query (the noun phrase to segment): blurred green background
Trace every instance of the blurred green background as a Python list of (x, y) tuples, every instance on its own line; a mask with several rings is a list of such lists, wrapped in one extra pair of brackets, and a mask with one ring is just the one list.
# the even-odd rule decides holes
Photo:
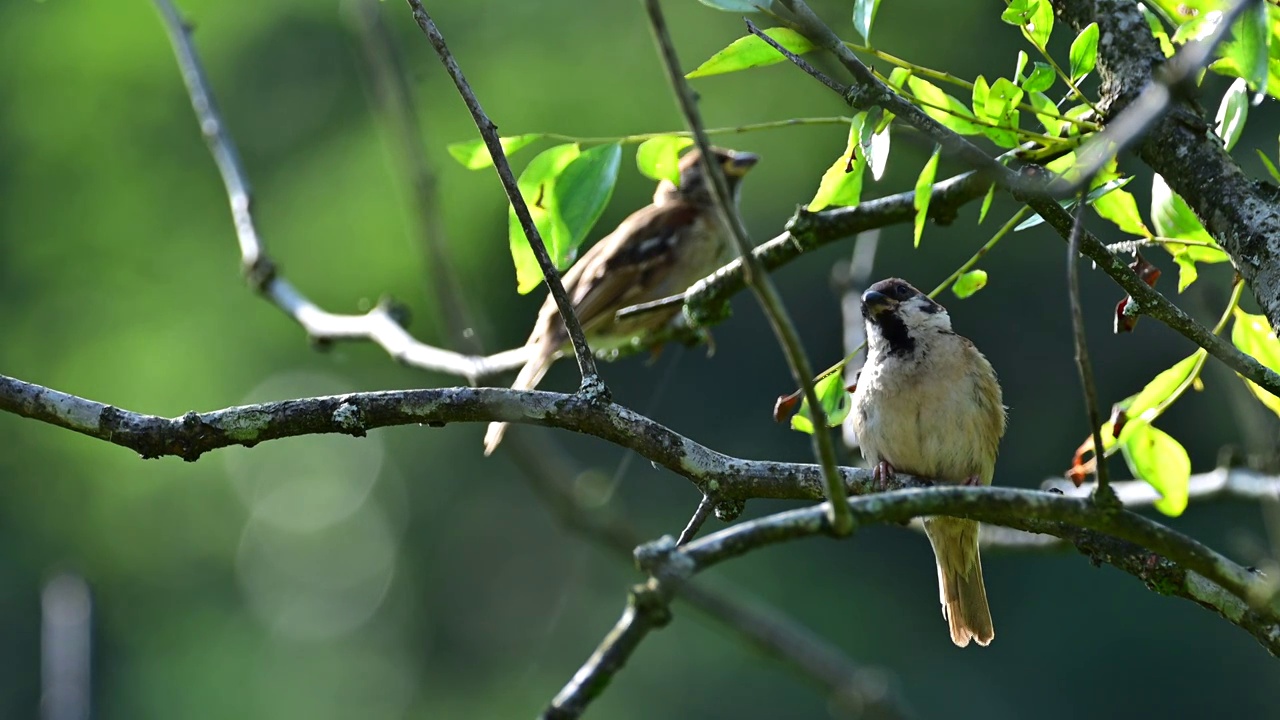
[[(174, 458), (144, 462), (128, 451), (24, 419), (0, 417), (0, 718), (36, 717), (41, 700), (41, 588), (64, 572), (84, 577), (92, 594), (92, 711), (95, 718), (492, 718), (533, 716), (574, 672), (619, 615), (635, 571), (557, 526), (507, 456), (480, 457), (481, 426), (390, 429), (363, 439), (317, 436), (213, 453), (190, 465)], [(6, 0), (0, 10), (0, 373), (134, 410), (165, 415), (303, 395), (458, 384), (458, 380), (399, 367), (374, 346), (351, 344), (316, 353), (297, 326), (245, 287), (224, 193), (196, 125), (163, 29), (150, 3)], [(953, 648), (938, 610), (933, 561), (923, 536), (892, 527), (869, 530), (849, 542), (802, 541), (756, 553), (708, 573), (778, 605), (862, 662), (887, 669), (919, 716), (960, 718), (1184, 716), (1277, 717), (1278, 665), (1249, 636), (1189, 602), (1157, 596), (1115, 569), (1096, 569), (1079, 555), (987, 555), (984, 571), (1000, 639), (986, 650)], [(350, 7), (341, 2), (190, 0), (181, 4), (255, 188), (258, 228), (288, 278), (329, 311), (356, 312), (387, 293), (412, 307), (417, 337), (447, 345), (430, 300), (426, 258), (389, 134), (373, 107)], [(503, 131), (609, 135), (680, 128), (640, 3), (428, 3), (485, 107)], [(1000, 373), (1011, 418), (995, 483), (1029, 488), (1064, 470), (1085, 429), (1069, 338), (1062, 242), (1043, 227), (1007, 238), (983, 263), (991, 285), (969, 301), (947, 300), (958, 330), (976, 340)], [(720, 451), (755, 458), (805, 461), (809, 440), (770, 421), (772, 400), (792, 384), (759, 310), (745, 294), (716, 332), (717, 354), (671, 348), (652, 368), (637, 357), (603, 368), (616, 398)], [(443, 146), (475, 135), (468, 115), (403, 3), (381, 5), (404, 52), (427, 130), (423, 143), (440, 179), (452, 268), (481, 318), (475, 331), (491, 350), (522, 343), (543, 295), (517, 296), (507, 248), (505, 202), (493, 173), (462, 170)], [(599, 718), (827, 716), (827, 701), (806, 682), (699, 616), (680, 610), (671, 626), (649, 638), (590, 714)], [(984, 4), (888, 1), (882, 5), (874, 39), (885, 50), (964, 77), (1010, 75), (1022, 38)], [(764, 157), (743, 190), (743, 216), (757, 241), (774, 236), (843, 146), (846, 130), (833, 124), (718, 138)], [(638, 461), (618, 471), (624, 453), (595, 439), (546, 432), (585, 468), (578, 481), (621, 510), (647, 538), (679, 531), (698, 499), (688, 483)], [(1187, 342), (1149, 319), (1124, 338), (1109, 333), (1117, 289), (1100, 273), (1084, 272), (1085, 305), (1104, 404), (1123, 397), (1192, 350)], [(1183, 399), (1161, 425), (1188, 446), (1195, 470), (1211, 470), (1223, 445), (1269, 453), (1276, 427), (1214, 362), (1203, 391)], [(848, 112), (831, 93), (789, 66), (698, 81), (706, 122), (721, 125)], [(1014, 207), (1001, 198), (981, 229), (971, 206), (953, 227), (929, 227), (918, 251), (904, 226), (883, 233), (876, 269), (931, 288), (990, 235)], [(805, 257), (775, 274), (817, 366), (843, 354), (832, 266), (849, 258), (851, 239)], [(1173, 524), (1248, 564), (1263, 559), (1269, 543), (1255, 505), (1195, 504)], [(743, 33), (742, 21), (689, 0), (665, 2), (682, 60), (690, 68)], [(636, 172), (628, 149), (616, 194), (594, 238), (648, 200), (652, 184)], [(1215, 266), (1178, 301), (1206, 321), (1225, 303), (1228, 270)], [(1275, 101), (1257, 108), (1237, 152), (1250, 173), (1260, 169), (1252, 147), (1274, 153)], [(885, 178), (867, 196), (909, 189), (929, 149), (900, 141)], [(814, 3), (851, 40), (848, 1)], [(543, 385), (571, 389), (574, 368), (562, 362)], [(1214, 108), (1226, 83), (1210, 76), (1203, 101)], [(61, 595), (72, 616), (84, 608), (72, 581)], [(1124, 239), (1096, 217), (1091, 226), (1109, 240)], [(788, 506), (756, 501), (748, 517)], [(1053, 46), (1064, 58), (1069, 36), (1060, 28)], [(1147, 173), (1132, 188), (1146, 208)]]

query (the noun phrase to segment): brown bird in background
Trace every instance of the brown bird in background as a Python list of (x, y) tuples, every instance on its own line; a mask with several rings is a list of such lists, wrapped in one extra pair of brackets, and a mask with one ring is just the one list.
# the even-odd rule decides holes
[[(680, 312), (680, 306), (648, 312), (620, 322), (614, 314), (623, 308), (684, 292), (690, 286), (734, 258), (733, 241), (716, 214), (711, 183), (702, 170), (699, 151), (695, 149), (681, 157), (679, 186), (664, 179), (658, 186), (651, 204), (631, 214), (611, 233), (596, 243), (561, 279), (593, 352), (622, 348), (637, 337), (663, 327)], [(548, 294), (526, 345), (531, 357), (516, 378), (512, 389), (534, 389), (555, 359), (572, 350), (554, 301)], [(714, 148), (714, 160), (721, 165), (736, 203), (741, 181), (758, 160), (755, 154)], [(485, 436), (485, 455), (491, 454), (502, 440), (507, 423), (490, 423)]]
[[(1006, 415), (1000, 387), (992, 366), (969, 340), (953, 332), (946, 309), (903, 280), (892, 278), (874, 284), (861, 296), (868, 341), (867, 358), (853, 394), (851, 415), (864, 456), (872, 464), (876, 478), (889, 479), (897, 471), (940, 482), (973, 485), (991, 484), (1000, 440), (1006, 428)], [(936, 558), (942, 608), (954, 644), (964, 648), (972, 639), (986, 647), (995, 635), (983, 581), (978, 541), (979, 525), (976, 521), (946, 517), (928, 517), (923, 521)]]

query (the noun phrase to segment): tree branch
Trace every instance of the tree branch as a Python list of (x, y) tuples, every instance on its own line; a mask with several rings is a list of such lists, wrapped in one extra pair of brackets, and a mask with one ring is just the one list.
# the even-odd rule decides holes
[(170, 0), (155, 0), (170, 40), (203, 135), (218, 168), (229, 199), (244, 272), (253, 287), (305, 330), (313, 341), (321, 344), (345, 340), (364, 340), (376, 343), (398, 361), (416, 368), (446, 373), (465, 378), (471, 382), (520, 367), (527, 358), (527, 350), (521, 348), (486, 357), (466, 355), (434, 347), (417, 341), (405, 330), (401, 313), (387, 299), (364, 315), (333, 314), (321, 309), (279, 274), (278, 268), (269, 257), (257, 232), (252, 212), (252, 191), (235, 146), (220, 115), (202, 66), (191, 42), (189, 30)]
[[(1023, 530), (1051, 534), (1072, 542), (1094, 560), (1108, 563), (1137, 577), (1157, 592), (1191, 599), (1252, 634), (1272, 655), (1280, 656), (1280, 611), (1270, 599), (1270, 584), (1205, 546), (1158, 523), (1127, 511), (1107, 512), (1086, 499), (1062, 497), (1056, 494), (996, 487), (974, 488), (939, 486), (929, 488), (900, 490), (849, 499), (857, 527), (878, 524), (902, 523), (921, 516), (945, 515), (983, 521)], [(661, 579), (674, 575), (685, 579), (718, 563), (770, 544), (830, 533), (823, 507), (817, 506), (776, 514), (739, 524), (678, 548), (669, 537), (636, 551), (642, 567)]]
[(1077, 199), (1075, 219), (1068, 243), (1067, 262), (1067, 286), (1073, 333), (1074, 355), (1081, 381), (1090, 435), (1099, 454), (1095, 467), (1097, 482), (1097, 491), (1093, 497), (1100, 503), (1107, 505), (1116, 504), (1115, 494), (1110, 487), (1105, 458), (1102, 454), (1101, 423), (1096, 386), (1087, 346), (1086, 332), (1079, 287), (1079, 242), (1082, 231), (1085, 204), (1083, 194)]
[(781, 298), (768, 275), (756, 260), (745, 228), (735, 208), (723, 169), (714, 159), (712, 149), (691, 91), (684, 77), (658, 0), (645, 0), (645, 5), (662, 60), (682, 113), (700, 152), (704, 174), (712, 180), (714, 201), (722, 224), (730, 233), (740, 256), (744, 281), (756, 297), (773, 330), (793, 376), (808, 404), (815, 429), (811, 436), (813, 451), (821, 467), (829, 505), (833, 530), (838, 536), (852, 532), (851, 519), (840, 501), (844, 494), (831, 434), (827, 429), (826, 415), (814, 387), (812, 366)]
[(495, 169), (535, 256), (573, 347), (581, 377), (580, 391), (587, 397), (607, 400), (609, 391), (599, 376), (593, 355), (588, 345), (578, 318), (562, 284), (559, 273), (552, 262), (507, 160), (494, 124), (484, 111), (434, 22), (419, 0), (408, 0), (414, 19), (427, 37), (467, 106), (488, 150)]

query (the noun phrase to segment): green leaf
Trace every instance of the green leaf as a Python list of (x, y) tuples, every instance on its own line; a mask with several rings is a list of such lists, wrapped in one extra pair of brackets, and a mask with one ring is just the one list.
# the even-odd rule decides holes
[(900, 91), (903, 89), (903, 85), (912, 77), (912, 70), (901, 67), (895, 67), (891, 72), (886, 83), (895, 90)]
[(566, 269), (576, 258), (578, 249), (605, 210), (617, 181), (621, 157), (621, 147), (618, 142), (594, 147), (584, 151), (565, 168), (553, 184), (555, 204), (559, 211), (564, 232), (553, 235), (554, 241), (550, 249), (552, 259), (558, 269)]
[(867, 164), (865, 156), (859, 150), (861, 132), (866, 120), (866, 113), (858, 113), (852, 120), (845, 150), (826, 171), (821, 179), (819, 188), (807, 207), (811, 213), (833, 205), (844, 206), (855, 206), (860, 202), (863, 174)]
[(1149, 483), (1162, 497), (1155, 504), (1156, 509), (1168, 516), (1178, 517), (1187, 507), (1190, 472), (1190, 460), (1185, 448), (1176, 440), (1164, 432), (1148, 424), (1142, 424), (1130, 433), (1122, 447), (1125, 459), (1135, 476)]
[[(747, 35), (733, 42), (685, 76), (690, 79), (734, 72), (750, 68), (767, 66), (787, 61), (784, 56), (763, 40), (755, 35)], [(763, 32), (793, 54), (801, 55), (815, 49), (811, 42), (798, 32), (785, 28), (771, 28)]]
[(703, 4), (719, 10), (731, 12), (755, 12), (769, 9), (772, 5), (772, 0), (698, 0)]
[[(491, 166), (493, 162), (487, 147), (482, 139), (476, 139), (448, 144), (447, 149), (451, 156), (468, 169), (476, 170)], [(499, 141), (505, 155), (510, 156), (522, 148), (542, 138), (542, 133), (532, 133), (508, 137), (500, 137)]]
[[(579, 157), (580, 151), (576, 143), (555, 146), (544, 151), (534, 158), (522, 173), (517, 182), (518, 188), (528, 207), (535, 224), (549, 252), (553, 244), (553, 236), (564, 231), (559, 212), (555, 205), (554, 183), (568, 165)], [(513, 209), (509, 205), (509, 242), (517, 277), (517, 289), (520, 294), (527, 294), (542, 282), (543, 276), (541, 269)]]
[(1143, 6), (1142, 10), (1153, 35), (1159, 43), (1162, 52), (1166, 58), (1171, 57), (1175, 51), (1174, 47), (1162, 23), (1159, 18), (1155, 13)]
[(1172, 191), (1162, 177), (1158, 173), (1153, 176), (1150, 216), (1157, 234), (1164, 237), (1201, 242), (1213, 243), (1214, 239), (1209, 235), (1188, 205), (1181, 197)]
[(1044, 92), (1051, 88), (1056, 79), (1056, 74), (1051, 66), (1046, 63), (1036, 61), (1030, 75), (1020, 84), (1027, 93)]
[(1269, 25), (1267, 4), (1255, 1), (1252, 6), (1244, 11), (1242, 16), (1232, 28), (1233, 40), (1223, 44), (1220, 54), (1232, 63), (1241, 78), (1245, 79), (1260, 97), (1267, 92), (1269, 69), (1269, 44), (1272, 39)]
[(957, 298), (964, 299), (969, 297), (986, 286), (988, 278), (986, 271), (978, 269), (969, 271), (963, 274), (956, 280), (951, 289)]
[(1143, 222), (1134, 196), (1126, 190), (1117, 188), (1098, 198), (1092, 207), (1098, 215), (1112, 222), (1124, 232), (1145, 237), (1151, 237), (1152, 233)]
[(1224, 142), (1225, 149), (1229, 151), (1234, 147), (1244, 128), (1247, 117), (1249, 103), (1248, 99), (1247, 84), (1243, 78), (1237, 78), (1230, 86), (1224, 95), (1215, 118), (1215, 132)]
[(1170, 402), (1182, 393), (1199, 366), (1203, 365), (1206, 354), (1205, 350), (1199, 350), (1160, 373), (1132, 398), (1125, 410), (1128, 420), (1119, 437), (1123, 441), (1127, 439), (1131, 426), (1153, 422), (1163, 410), (1163, 406)]
[(996, 185), (992, 184), (986, 194), (981, 207), (978, 221), (979, 225), (983, 223), (994, 198), (996, 189)]
[[(1123, 187), (1133, 180), (1133, 176), (1115, 178), (1091, 189), (1085, 196), (1085, 205), (1089, 206), (1094, 204), (1101, 198)], [(1044, 222), (1043, 218), (1038, 214), (1034, 214), (1015, 227), (1013, 231), (1018, 232), (1038, 225)], [(1058, 201), (1063, 208), (1068, 210), (1074, 208), (1077, 201), (1076, 197)]]
[(913, 95), (926, 104), (922, 108), (924, 112), (941, 124), (960, 134), (967, 135), (983, 134), (984, 127), (971, 122), (977, 119), (965, 104), (944, 92), (937, 86), (919, 77), (911, 76), (907, 80), (907, 85)]
[(941, 145), (935, 145), (933, 152), (919, 175), (915, 186), (913, 203), (916, 213), (914, 224), (914, 245), (918, 248), (926, 219), (941, 150)]
[[(814, 388), (827, 418), (827, 427), (839, 426), (847, 416), (851, 407), (851, 402), (843, 380), (843, 371), (836, 371), (818, 380)], [(806, 399), (791, 420), (792, 429), (809, 434), (813, 433), (812, 413)]]
[(1036, 118), (1050, 135), (1057, 136), (1061, 134), (1064, 123), (1060, 118), (1061, 116), (1055, 103), (1042, 92), (1030, 92), (1027, 97), (1035, 112)]
[(990, 94), (990, 87), (984, 76), (978, 75), (974, 81), (972, 91), (972, 105), (975, 116), (979, 119), (986, 120), (990, 119), (986, 113), (986, 109), (988, 98)]
[(859, 147), (867, 165), (871, 170), (873, 179), (879, 181), (883, 175), (890, 151), (891, 143), (890, 137), (892, 114), (883, 112), (882, 108), (876, 107), (869, 111), (860, 131)]
[(1198, 270), (1195, 262), (1188, 251), (1184, 249), (1174, 254), (1173, 259), (1179, 268), (1179, 277), (1178, 292), (1181, 293), (1188, 287), (1198, 279)]
[[(1241, 351), (1252, 356), (1271, 370), (1280, 372), (1280, 343), (1265, 316), (1252, 314), (1236, 309), (1232, 332), (1232, 342)], [(1243, 378), (1250, 390), (1266, 407), (1280, 416), (1280, 399), (1251, 381)]]
[(1052, 5), (1049, 0), (1035, 0), (1031, 12), (1029, 21), (1022, 26), (1023, 33), (1033, 45), (1042, 50), (1046, 48), (1053, 27), (1054, 17)]
[(1277, 169), (1276, 165), (1260, 150), (1256, 150), (1257, 153), (1266, 167), (1266, 168), (1276, 182), (1280, 184), (1280, 169)]
[(1012, 0), (1001, 16), (1002, 21), (1015, 26), (1022, 26), (1029, 22), (1035, 9), (1036, 0)]
[(645, 176), (658, 181), (667, 180), (675, 184), (679, 184), (679, 152), (693, 143), (693, 139), (687, 137), (671, 135), (662, 135), (645, 141), (638, 146), (636, 153), (636, 161), (639, 171)]
[(991, 87), (986, 99), (985, 109), (987, 117), (998, 122), (1004, 120), (1010, 109), (1014, 109), (1021, 101), (1024, 94), (1023, 90), (1006, 78), (998, 78)]
[(881, 0), (855, 0), (853, 15), (853, 23), (856, 30), (862, 37), (865, 44), (870, 45), (870, 34), (878, 9)]
[(1025, 51), (1019, 50), (1015, 66), (1014, 81), (1020, 85), (1024, 84), (1027, 78), (1023, 73), (1029, 58)]
[(1094, 69), (1096, 62), (1097, 51), (1099, 36), (1099, 29), (1096, 22), (1085, 27), (1071, 44), (1069, 56), (1070, 60), (1070, 69), (1069, 73), (1073, 81), (1078, 81)]

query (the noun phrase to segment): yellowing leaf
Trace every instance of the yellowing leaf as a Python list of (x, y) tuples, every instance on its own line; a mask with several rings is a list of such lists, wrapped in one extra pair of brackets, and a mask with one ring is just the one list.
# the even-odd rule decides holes
[(822, 177), (819, 188), (807, 207), (810, 212), (815, 212), (830, 206), (856, 206), (860, 201), (863, 176), (866, 165), (866, 158), (859, 150), (862, 129), (866, 119), (866, 113), (860, 113), (853, 118), (845, 150), (826, 171)]
[(914, 243), (917, 248), (919, 245), (931, 198), (941, 149), (941, 145), (936, 145), (929, 159), (926, 163), (917, 180), (914, 191), (914, 207), (916, 211), (914, 226)]
[(1149, 424), (1139, 425), (1133, 432), (1125, 432), (1126, 437), (1122, 450), (1127, 463), (1135, 476), (1149, 483), (1162, 497), (1155, 504), (1156, 509), (1169, 516), (1180, 516), (1187, 506), (1190, 471), (1190, 460), (1184, 447), (1173, 437)]
[(969, 297), (986, 286), (988, 278), (986, 271), (978, 269), (967, 272), (958, 277), (952, 287), (953, 292), (959, 299), (964, 299)]
[[(1280, 343), (1265, 316), (1252, 314), (1236, 309), (1232, 332), (1232, 341), (1238, 349), (1254, 358), (1273, 371), (1280, 371)], [(1251, 381), (1244, 379), (1250, 390), (1267, 408), (1280, 415), (1280, 399)]]

